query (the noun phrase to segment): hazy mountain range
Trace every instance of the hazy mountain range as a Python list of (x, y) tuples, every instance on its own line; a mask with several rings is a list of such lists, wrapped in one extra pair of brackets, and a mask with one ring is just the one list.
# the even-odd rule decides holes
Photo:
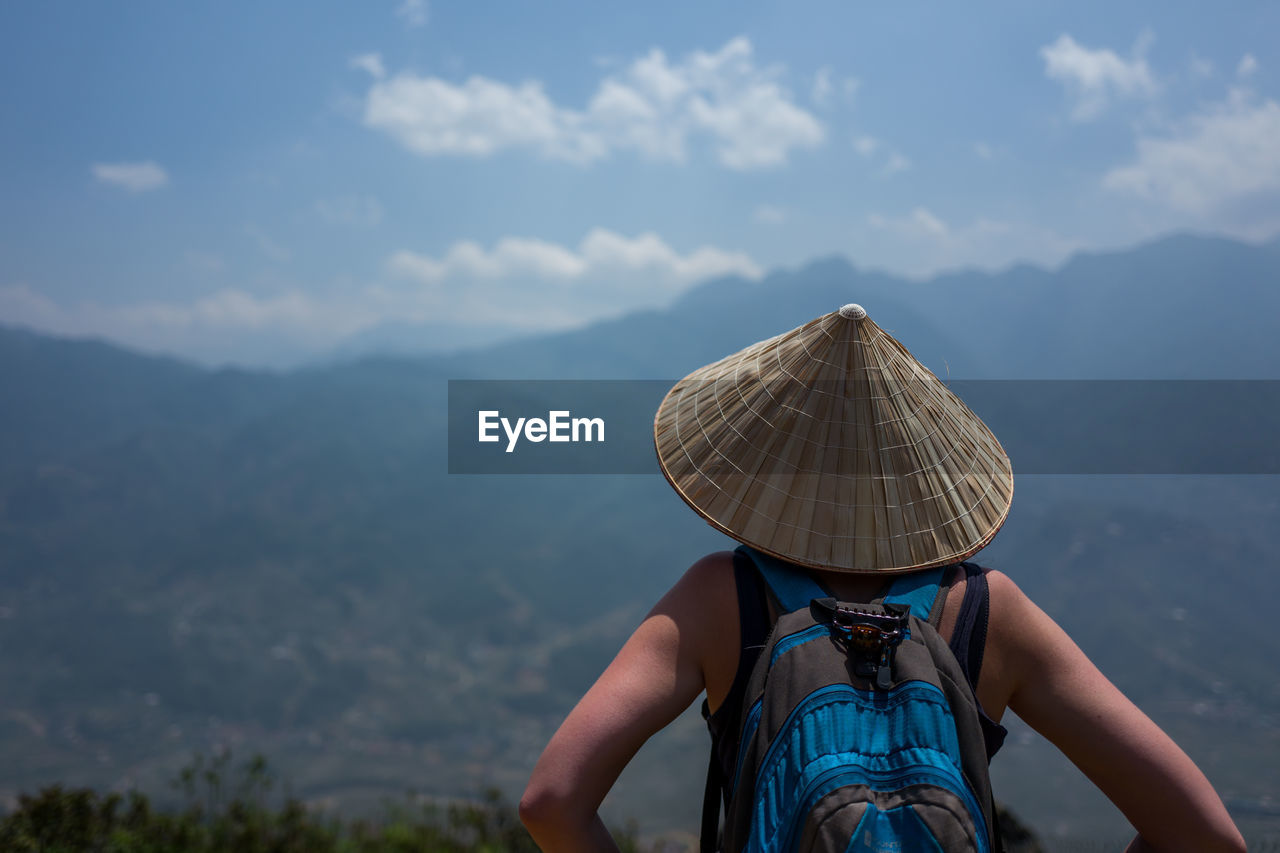
[[(447, 355), (373, 357), (280, 373), (207, 369), (104, 345), (0, 328), (0, 756), (0, 798), (55, 780), (156, 787), (191, 751), (219, 744), (264, 751), (306, 797), (349, 808), (411, 788), (443, 794), (471, 793), (487, 783), (518, 791), (549, 732), (653, 601), (695, 557), (727, 542), (689, 512), (659, 476), (448, 476), (445, 456), (446, 380), (468, 378), (678, 378), (698, 366), (856, 300), (941, 376), (986, 378), (1280, 379), (1280, 241), (1257, 246), (1180, 235), (1127, 251), (1077, 256), (1055, 272), (1026, 267), (911, 282), (830, 259), (752, 282), (731, 277), (705, 283), (665, 310), (637, 313), (580, 330)], [(1266, 621), (1279, 599), (1280, 491), (1274, 477), (1023, 477), (1008, 525), (981, 559), (1006, 570), (1072, 634), (1114, 680), (1179, 738), (1256, 832), (1274, 831), (1280, 806), (1280, 641)], [(1017, 729), (993, 770), (1002, 795), (1045, 836), (1111, 837), (1124, 831), (1117, 815), (1044, 745)], [(613, 816), (640, 818), (644, 829), (695, 828), (706, 737), (690, 717), (646, 747), (608, 805)]]

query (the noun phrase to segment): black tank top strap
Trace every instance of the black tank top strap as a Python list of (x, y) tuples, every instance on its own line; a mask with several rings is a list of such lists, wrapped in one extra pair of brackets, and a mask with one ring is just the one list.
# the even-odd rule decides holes
[(971, 685), (976, 685), (981, 671), (989, 614), (989, 590), (981, 567), (967, 562), (958, 566), (966, 578), (966, 588), (949, 645), (967, 679)]
[[(966, 588), (949, 645), (970, 685), (976, 693), (984, 656), (990, 613), (990, 591), (984, 569), (976, 564), (965, 562), (956, 567), (964, 572)], [(989, 761), (1001, 747), (1007, 734), (1007, 729), (989, 717), (978, 700), (979, 718)], [(959, 571), (952, 577), (958, 580)]]

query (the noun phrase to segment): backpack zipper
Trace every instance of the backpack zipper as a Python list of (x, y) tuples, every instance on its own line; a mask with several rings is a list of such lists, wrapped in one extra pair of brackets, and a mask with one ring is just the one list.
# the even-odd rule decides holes
[[(979, 836), (979, 850), (990, 850), (984, 814), (961, 772), (949, 773), (936, 766), (914, 763), (908, 766), (922, 776), (930, 776), (944, 783), (936, 786), (950, 791), (960, 797), (975, 820)], [(868, 693), (846, 684), (833, 684), (812, 693), (794, 707), (778, 730), (757, 768), (757, 772), (775, 763), (777, 750), (784, 739), (782, 735), (793, 727), (794, 720), (835, 695), (860, 695)], [(806, 814), (819, 797), (813, 796), (813, 792), (829, 778), (845, 773), (850, 775), (862, 773), (862, 778), (873, 778), (881, 782), (892, 781), (902, 772), (900, 768), (889, 771), (877, 771), (854, 764), (830, 768), (806, 785), (801, 793), (806, 807), (791, 814), (792, 825), (788, 829), (788, 845), (784, 850), (790, 850), (798, 816)], [(938, 705), (951, 717), (951, 711), (941, 691), (936, 687), (924, 681), (908, 681), (893, 687), (890, 691), (876, 694), (884, 696), (891, 705), (913, 700), (902, 694), (919, 693), (915, 701), (923, 701)], [(758, 701), (751, 709), (748, 722), (753, 718), (758, 728), (759, 714)], [(743, 757), (740, 752), (739, 765), (735, 769), (735, 789)], [(943, 750), (933, 750), (945, 754)], [(744, 746), (746, 732), (744, 727)]]
[[(882, 792), (874, 783), (890, 783), (895, 786), (886, 790), (894, 790), (916, 784), (929, 784), (947, 791), (959, 797), (975, 821), (975, 841), (979, 853), (986, 853), (989, 848), (984, 816), (966, 782), (932, 765), (915, 763), (890, 771), (876, 771), (857, 765), (844, 765), (830, 768), (822, 772), (803, 789), (800, 807), (793, 810), (785, 833), (786, 843), (780, 850), (792, 851), (803, 819), (823, 796), (851, 781), (868, 782), (873, 791)], [(875, 807), (870, 802), (867, 807)]]

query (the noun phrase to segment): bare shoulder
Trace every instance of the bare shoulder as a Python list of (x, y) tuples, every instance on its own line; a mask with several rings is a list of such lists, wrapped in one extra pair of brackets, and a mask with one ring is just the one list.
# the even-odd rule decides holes
[(1027, 632), (1029, 608), (1035, 608), (1033, 604), (1011, 578), (999, 570), (988, 569), (985, 573), (989, 594), (989, 616), (984, 657), (978, 687), (979, 698), (986, 713), (999, 722), (1022, 680), (1028, 664), (1027, 645), (1030, 640)]
[(656, 607), (653, 613), (669, 616), (675, 623), (682, 642), (696, 658), (701, 669), (710, 708), (716, 709), (731, 687), (737, 666), (740, 627), (732, 551), (722, 551), (706, 555), (691, 565), (684, 575)]
[(1015, 582), (1004, 573), (997, 569), (991, 568), (985, 570), (985, 575), (992, 590), (994, 596), (998, 587), (1004, 594), (1022, 593), (1015, 583)]
[(1060, 673), (1064, 665), (1071, 664), (1081, 668), (1087, 662), (1080, 650), (1062, 628), (1024, 592), (1012, 578), (1000, 571), (991, 570), (986, 574), (991, 598), (990, 619), (988, 633), (988, 649), (994, 647), (1006, 693), (1006, 698), (1013, 699), (1016, 692), (1030, 682), (1039, 680), (1047, 674), (1046, 666)]
[(718, 551), (706, 555), (694, 562), (686, 572), (686, 577), (695, 583), (707, 584), (711, 586), (723, 585), (727, 582), (732, 582), (734, 555), (733, 551)]
[(722, 551), (709, 554), (695, 561), (678, 581), (655, 606), (653, 613), (666, 613), (672, 617), (694, 608), (705, 616), (720, 612), (736, 602), (736, 588), (734, 580), (732, 552)]
[(1067, 662), (1082, 663), (1083, 654), (1062, 628), (1007, 575), (997, 570), (987, 572), (991, 601), (989, 638), (996, 646), (1011, 679), (1017, 683), (1042, 676), (1046, 665), (1059, 666)]
[(1044, 628), (1043, 621), (1049, 619), (1009, 576), (998, 570), (993, 569), (985, 572), (990, 596), (990, 612), (989, 637), (1004, 651), (1011, 652), (1017, 649), (1026, 650), (1028, 644), (1034, 644)]
[(991, 598), (992, 610), (998, 609), (1003, 613), (1012, 613), (1029, 601), (1023, 592), (1009, 576), (997, 569), (989, 569), (985, 573)]
[(658, 602), (649, 615), (666, 615), (679, 622), (687, 623), (691, 627), (699, 623), (712, 622), (727, 611), (736, 617), (737, 605), (737, 589), (733, 579), (733, 553), (729, 551), (718, 551), (697, 560)]
[(723, 551), (706, 555), (693, 563), (676, 583), (653, 608), (649, 617), (662, 616), (669, 617), (685, 635), (717, 637), (730, 621), (737, 626), (737, 595), (732, 552)]

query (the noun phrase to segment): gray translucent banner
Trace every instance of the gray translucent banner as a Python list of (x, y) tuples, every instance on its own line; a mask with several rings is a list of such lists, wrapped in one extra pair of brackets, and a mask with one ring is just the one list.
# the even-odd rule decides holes
[[(1145, 475), (1280, 474), (1280, 381), (1232, 380), (953, 380), (946, 385), (986, 422), (1010, 456), (1015, 474), (1141, 474)], [(653, 440), (653, 415), (675, 380), (453, 380), (448, 383), (448, 462), (450, 474), (659, 474)]]

